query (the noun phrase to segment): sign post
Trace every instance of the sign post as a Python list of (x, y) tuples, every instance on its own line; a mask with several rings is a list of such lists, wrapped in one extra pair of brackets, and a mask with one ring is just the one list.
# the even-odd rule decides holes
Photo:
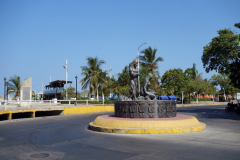
[(240, 99), (240, 93), (237, 93), (237, 100), (239, 103)]

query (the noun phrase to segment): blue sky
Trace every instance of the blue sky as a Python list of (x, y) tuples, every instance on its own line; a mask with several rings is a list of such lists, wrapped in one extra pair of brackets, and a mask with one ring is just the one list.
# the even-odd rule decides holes
[[(86, 57), (96, 57), (106, 61), (106, 65), (102, 65), (102, 69), (107, 69), (111, 66), (112, 70), (111, 74), (116, 75), (137, 56), (137, 49), (143, 42), (149, 42), (140, 48), (140, 51), (150, 46), (157, 49), (157, 56), (163, 57), (164, 61), (159, 63), (159, 71), (162, 76), (166, 70), (177, 68), (186, 69), (192, 67), (195, 62), (198, 71), (203, 73), (203, 78), (209, 78), (217, 72), (206, 73), (203, 68), (201, 58), (203, 51), (203, 46), (207, 45), (213, 37), (217, 36), (217, 30), (227, 28), (233, 29), (239, 33), (238, 29), (234, 27), (234, 24), (240, 22), (240, 0), (203, 0), (199, 1), (195, 0), (171, 0), (167, 1), (153, 0), (91, 0), (87, 1), (79, 0), (43, 0), (39, 1), (25, 0), (0, 0), (0, 53), (1, 57), (0, 62), (1, 73), (0, 80), (0, 94), (3, 94), (4, 77), (9, 78), (15, 74), (19, 76), (22, 81), (30, 77), (33, 79), (33, 89), (42, 90), (42, 85), (48, 85), (50, 80), (50, 75), (52, 80), (66, 80), (66, 72), (63, 67), (67, 58), (69, 70), (68, 75), (68, 80), (73, 81), (72, 86), (76, 86), (75, 77), (77, 74), (78, 80), (82, 79), (80, 67), (87, 64)], [(78, 92), (82, 87), (78, 85)]]

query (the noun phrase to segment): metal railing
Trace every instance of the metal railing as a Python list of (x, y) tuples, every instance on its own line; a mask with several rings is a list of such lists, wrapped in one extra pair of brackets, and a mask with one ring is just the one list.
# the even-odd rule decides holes
[(92, 102), (97, 100), (2, 100), (4, 101), (0, 101), (1, 103), (0, 107), (4, 105), (4, 110), (9, 110), (7, 109), (11, 107), (9, 106), (22, 107), (27, 107), (29, 109), (35, 107), (41, 108), (45, 107), (49, 107), (64, 106), (89, 106), (89, 104), (96, 105), (100, 105), (104, 106), (104, 101), (98, 101), (102, 103), (101, 104), (97, 104)]

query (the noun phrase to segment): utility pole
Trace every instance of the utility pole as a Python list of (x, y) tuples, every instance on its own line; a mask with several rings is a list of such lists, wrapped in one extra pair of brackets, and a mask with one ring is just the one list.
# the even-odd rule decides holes
[[(138, 57), (138, 73), (140, 73), (139, 70), (140, 68), (139, 63), (140, 59), (139, 58), (139, 49), (142, 45), (148, 43), (146, 42), (142, 44), (138, 47), (137, 51)], [(140, 95), (140, 76), (138, 76), (138, 80), (139, 92), (139, 97)]]
[[(107, 69), (104, 70), (108, 72), (109, 72), (110, 76), (110, 80), (111, 78), (111, 72), (112, 70), (111, 65), (109, 70)], [(111, 99), (111, 92), (109, 96)]]
[(6, 77), (4, 77), (4, 100), (5, 102), (6, 90)]
[(67, 78), (68, 67), (67, 64), (67, 58), (66, 60), (66, 66), (62, 66), (66, 69), (66, 100), (67, 98), (67, 83), (68, 85)]

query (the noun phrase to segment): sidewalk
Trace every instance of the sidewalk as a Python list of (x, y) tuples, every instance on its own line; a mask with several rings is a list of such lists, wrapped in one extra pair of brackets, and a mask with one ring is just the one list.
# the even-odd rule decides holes
[[(67, 107), (81, 107), (98, 106), (103, 106), (102, 104), (89, 104), (88, 106), (84, 104), (76, 104), (78, 105), (72, 104), (62, 104), (58, 103), (56, 104), (52, 103), (50, 107), (49, 103), (35, 103), (37, 104), (32, 104), (29, 108), (27, 107), (20, 107), (20, 104), (10, 104), (6, 105), (6, 109), (5, 110), (5, 105), (0, 105), (0, 111), (8, 110), (11, 111), (21, 110), (38, 109), (63, 109)], [(226, 104), (230, 102), (199, 102), (198, 104), (196, 103), (187, 103), (181, 104), (179, 103), (175, 106), (180, 107), (199, 106), (214, 105), (228, 105)], [(114, 106), (114, 104), (104, 104), (104, 106), (110, 106)]]
[(177, 107), (181, 107), (196, 106), (201, 106), (205, 105), (203, 106), (210, 105), (226, 105), (230, 102), (201, 102), (197, 103), (186, 103), (182, 104), (178, 103), (177, 106)]

